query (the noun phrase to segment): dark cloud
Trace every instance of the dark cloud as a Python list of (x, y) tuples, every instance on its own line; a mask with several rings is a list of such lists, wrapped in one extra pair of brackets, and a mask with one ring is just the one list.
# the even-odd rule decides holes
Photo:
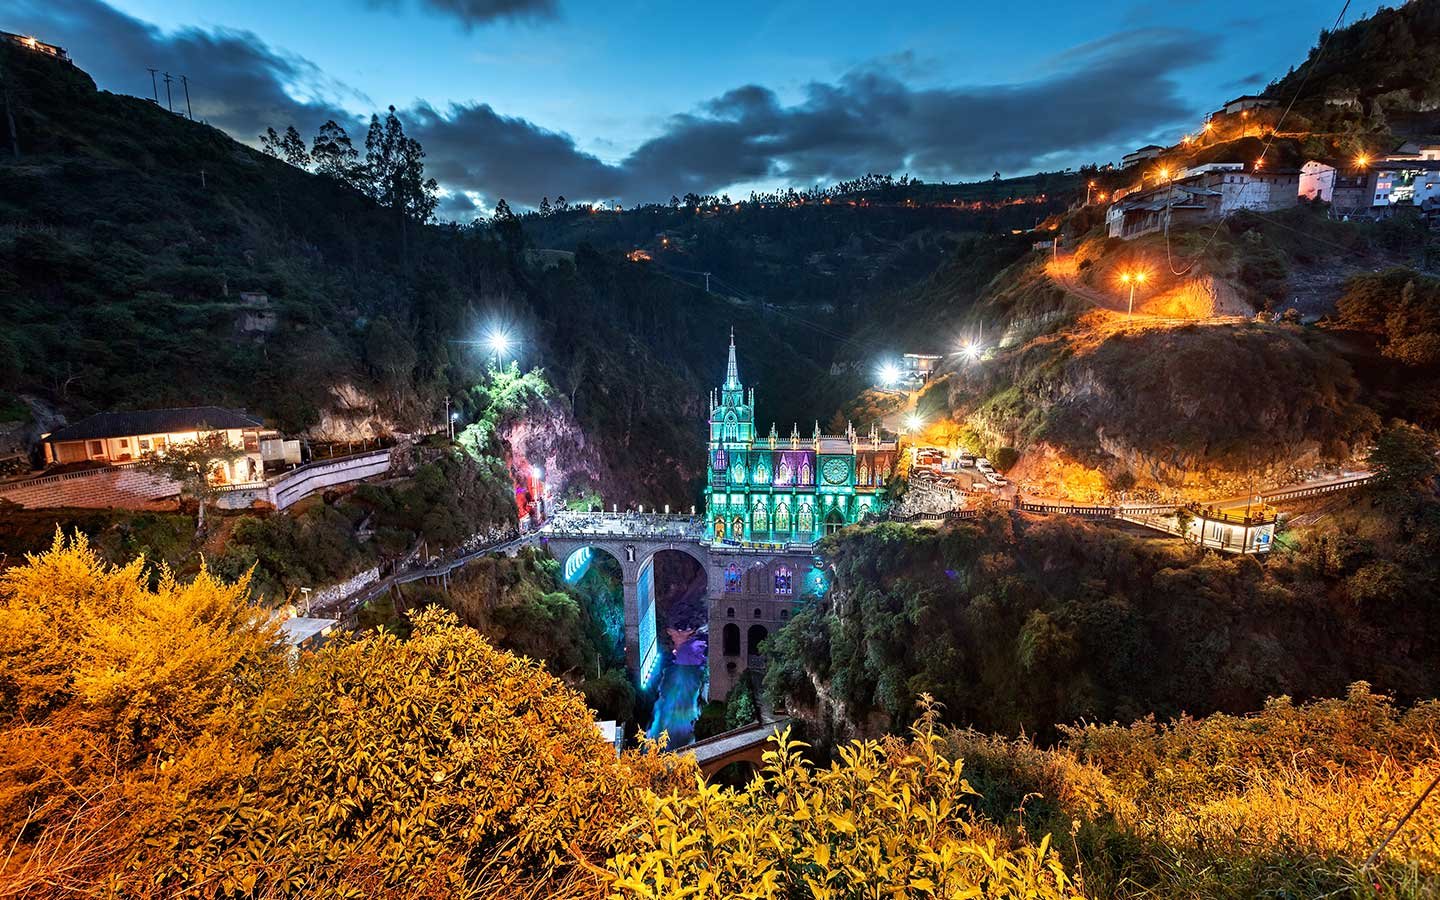
[(614, 166), (579, 151), (569, 137), (540, 129), (523, 120), (502, 118), (485, 106), (454, 108), (443, 115), (427, 109), (423, 142), (442, 171), (441, 180), (491, 198), (501, 196), (533, 205), (541, 196), (614, 197), (630, 202), (664, 199), (672, 193), (713, 192), (734, 184), (771, 180), (800, 185), (853, 177), (868, 172), (910, 172), (929, 179), (974, 177), (998, 170), (1016, 173), (1050, 165), (1070, 165), (1143, 139), (1152, 132), (1192, 118), (1195, 112), (1180, 98), (1174, 74), (1212, 59), (1211, 41), (1191, 31), (1147, 29), (1123, 33), (1066, 51), (1050, 60), (1047, 73), (1027, 82), (999, 86), (914, 88), (883, 65), (856, 70), (833, 83), (809, 83), (800, 102), (785, 106), (773, 91), (755, 84), (739, 87), (666, 121), (661, 132)]
[[(6, 14), (6, 26), (64, 45), (77, 65), (92, 75), (102, 88), (143, 97), (153, 96), (148, 66), (170, 73), (178, 80), (171, 86), (177, 109), (185, 108), (179, 75), (188, 76), (194, 115), (252, 144), (265, 127), (293, 124), (310, 134), (329, 117), (342, 122), (353, 118), (327, 99), (298, 100), (291, 94), (331, 89), (323, 74), (307, 61), (277, 52), (252, 33), (242, 31), (186, 29), (168, 34), (95, 0), (22, 0)], [(159, 101), (166, 103), (164, 83), (159, 84)]]
[(1259, 72), (1256, 72), (1235, 80), (1225, 85), (1227, 89), (1234, 90), (1238, 89), (1242, 90), (1264, 86), (1267, 82), (1265, 75)]
[[(690, 192), (709, 193), (752, 182), (804, 184), (850, 178), (869, 172), (909, 172), (930, 181), (1056, 168), (1113, 155), (1194, 117), (1178, 91), (1175, 75), (1212, 58), (1213, 37), (1183, 30), (1151, 29), (1126, 32), (1058, 54), (1034, 78), (1006, 85), (916, 87), (912, 67), (906, 60), (877, 62), (830, 82), (812, 82), (788, 105), (767, 87), (745, 84), (664, 121), (660, 132), (615, 164), (580, 150), (569, 135), (498, 113), (485, 103), (456, 104), (440, 109), (421, 102), (400, 115), (425, 147), (429, 171), (450, 194), (441, 211), (462, 220), (473, 215), (472, 197), (488, 207), (503, 196), (514, 206), (532, 206), (543, 196), (644, 202)], [(328, 117), (346, 124), (360, 145), (365, 126), (334, 99), (347, 93), (304, 60), (278, 52), (250, 32), (187, 29), (169, 34), (93, 0), (20, 0), (7, 25), (67, 45), (74, 59), (106, 88), (149, 97), (148, 65), (191, 77), (196, 115), (251, 143), (268, 126), (295, 125), (308, 135)], [(550, 8), (550, 4), (512, 0), (424, 0), (469, 15), (513, 15), (505, 10)]]
[[(538, 20), (554, 18), (558, 12), (555, 0), (417, 0), (418, 8), (458, 20), (468, 29), (500, 20)], [(409, 0), (366, 0), (367, 5), (373, 8), (402, 9)]]

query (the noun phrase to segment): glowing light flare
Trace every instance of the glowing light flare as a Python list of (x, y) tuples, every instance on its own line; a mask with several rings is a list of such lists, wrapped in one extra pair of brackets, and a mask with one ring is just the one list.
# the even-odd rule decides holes
[(513, 341), (509, 333), (502, 329), (494, 329), (489, 332), (485, 338), (485, 342), (492, 352), (499, 356), (506, 354), (511, 348)]
[(913, 413), (905, 418), (905, 426), (907, 430), (913, 432), (918, 431), (923, 427), (924, 423), (920, 417)]
[(1120, 275), (1120, 281), (1128, 286), (1130, 283), (1143, 284), (1148, 280), (1148, 273), (1143, 270), (1139, 271), (1126, 271)]
[(894, 384), (900, 380), (901, 373), (898, 367), (893, 363), (885, 363), (880, 367), (879, 372), (880, 381), (884, 386), (889, 386)]
[(1362, 168), (1367, 167), (1370, 162), (1370, 157), (1366, 154), (1362, 153), (1357, 156), (1355, 160), (1357, 167)]
[(981, 354), (981, 346), (976, 342), (972, 341), (966, 343), (961, 350), (966, 359), (973, 361), (978, 359)]

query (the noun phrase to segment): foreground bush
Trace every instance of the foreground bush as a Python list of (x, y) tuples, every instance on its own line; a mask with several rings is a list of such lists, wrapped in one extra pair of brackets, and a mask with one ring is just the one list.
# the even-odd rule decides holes
[(974, 817), (968, 803), (975, 793), (962, 775), (962, 764), (943, 757), (933, 707), (928, 707), (909, 741), (856, 742), (840, 751), (840, 761), (826, 768), (813, 768), (798, 753), (804, 745), (783, 735), (761, 775), (741, 792), (701, 784), (695, 793), (650, 796), (648, 815), (639, 816), (619, 839), (623, 848), (608, 865), (615, 878), (615, 898), (789, 898), (974, 897), (1046, 900), (1078, 896), (1047, 838), (1009, 850), (1010, 840)]
[(948, 755), (965, 758), (988, 817), (1022, 823), (1038, 834), (1078, 821), (1075, 862), (1089, 890), (1100, 896), (1133, 897), (1369, 896), (1374, 897), (1422, 897), (1440, 894), (1440, 800), (1434, 793), (1394, 830), (1440, 772), (1440, 703), (1429, 701), (1403, 711), (1359, 683), (1344, 698), (1298, 706), (1280, 697), (1253, 716), (1213, 715), (1205, 718), (1064, 729), (1065, 741), (1054, 751), (963, 730), (947, 735)]

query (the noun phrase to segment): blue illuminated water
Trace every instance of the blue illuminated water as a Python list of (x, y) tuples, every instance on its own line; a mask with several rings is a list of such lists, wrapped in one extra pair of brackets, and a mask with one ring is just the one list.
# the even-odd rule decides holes
[(671, 748), (686, 746), (694, 741), (694, 724), (700, 713), (700, 695), (705, 676), (703, 665), (679, 665), (667, 659), (662, 671), (658, 696), (654, 705), (652, 722), (648, 734), (652, 739), (664, 732), (668, 735), (667, 746)]

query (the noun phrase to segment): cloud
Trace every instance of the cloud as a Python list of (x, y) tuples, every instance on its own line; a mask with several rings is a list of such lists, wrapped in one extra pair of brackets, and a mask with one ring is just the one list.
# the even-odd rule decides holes
[[(427, 153), (427, 168), (447, 192), (442, 213), (462, 219), (504, 197), (514, 206), (533, 206), (544, 196), (581, 200), (618, 199), (628, 205), (688, 193), (713, 193), (749, 183), (806, 185), (872, 173), (911, 173), (927, 180), (952, 180), (1103, 160), (1191, 119), (1196, 113), (1180, 96), (1176, 75), (1213, 59), (1214, 37), (1182, 29), (1136, 29), (1054, 54), (1030, 79), (999, 85), (915, 86), (912, 58), (902, 56), (859, 67), (835, 80), (811, 82), (789, 103), (763, 85), (744, 84), (663, 121), (659, 131), (614, 163), (582, 150), (571, 136), (474, 102), (436, 108), (422, 101), (400, 113)], [(303, 59), (280, 52), (247, 31), (186, 29), (168, 33), (94, 0), (19, 0), (19, 9), (6, 18), (13, 26), (63, 44), (102, 87), (149, 97), (148, 65), (190, 77), (195, 115), (252, 144), (265, 128), (293, 124), (308, 136), (328, 117), (347, 125), (358, 145), (363, 142), (364, 123), (344, 110), (339, 100), (357, 96)], [(549, 10), (551, 0), (424, 0), (427, 4), (474, 18)]]
[[(555, 18), (559, 12), (555, 0), (418, 0), (418, 8), (459, 20), (468, 31), (479, 26), (502, 20), (541, 20)], [(366, 4), (372, 8), (403, 9), (406, 0), (366, 0)]]
[(857, 69), (833, 82), (810, 82), (799, 101), (786, 106), (770, 88), (743, 85), (666, 120), (660, 132), (613, 166), (579, 150), (569, 136), (497, 114), (486, 105), (456, 106), (442, 113), (422, 106), (420, 135), (441, 181), (487, 197), (534, 205), (542, 195), (576, 198), (613, 197), (628, 203), (665, 199), (672, 194), (715, 192), (737, 184), (764, 182), (803, 184), (844, 179), (870, 172), (910, 172), (928, 179), (952, 179), (1031, 170), (1061, 160), (1073, 165), (1147, 138), (1148, 134), (1190, 119), (1196, 112), (1181, 98), (1174, 77), (1181, 70), (1213, 59), (1212, 43), (1194, 31), (1144, 28), (1073, 48), (1049, 59), (1042, 77), (1007, 85), (915, 88), (884, 63)]
[[(330, 117), (342, 122), (354, 119), (324, 95), (344, 92), (308, 61), (273, 50), (252, 32), (223, 29), (211, 31), (189, 28), (166, 34), (155, 26), (133, 18), (97, 0), (18, 0), (18, 6), (6, 15), (10, 26), (65, 46), (75, 63), (92, 75), (101, 87), (138, 96), (153, 96), (149, 66), (171, 74), (176, 81), (170, 86), (176, 110), (184, 110), (185, 100), (179, 76), (187, 75), (194, 115), (251, 144), (269, 125), (279, 128), (292, 123), (309, 133)], [(158, 83), (159, 103), (167, 103), (164, 81)]]

